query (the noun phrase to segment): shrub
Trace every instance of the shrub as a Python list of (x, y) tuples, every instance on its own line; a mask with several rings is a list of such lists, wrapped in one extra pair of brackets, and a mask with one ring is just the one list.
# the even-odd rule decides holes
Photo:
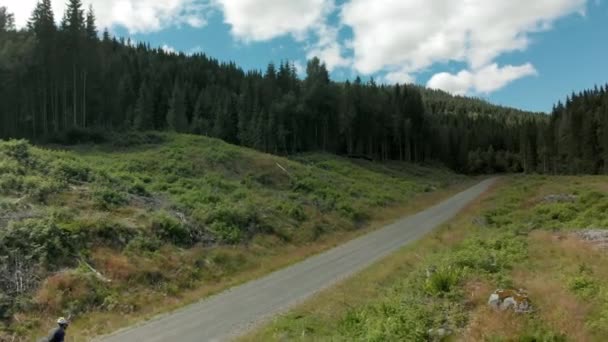
[(129, 242), (126, 247), (126, 250), (132, 253), (145, 252), (154, 252), (160, 249), (162, 245), (162, 241), (156, 236), (138, 235)]
[(30, 155), (30, 147), (29, 143), (25, 140), (9, 140), (8, 142), (4, 142), (0, 143), (0, 153), (4, 154), (8, 157), (16, 160), (21, 163), (25, 163), (25, 162), (29, 161)]
[(438, 296), (443, 294), (448, 293), (454, 289), (459, 282), (462, 276), (462, 270), (456, 267), (450, 266), (442, 266), (430, 274), (427, 278), (424, 287), (425, 291), (429, 294), (434, 296)]
[(257, 233), (267, 231), (260, 223), (257, 211), (251, 206), (239, 207), (231, 205), (225, 205), (209, 212), (196, 212), (197, 217), (210, 227), (210, 231), (214, 233), (218, 239), (224, 242), (234, 244), (238, 243), (252, 236)]
[(93, 198), (97, 205), (101, 208), (105, 210), (110, 210), (117, 207), (124, 205), (128, 203), (126, 196), (120, 192), (110, 189), (99, 189), (93, 192)]
[(144, 133), (140, 132), (130, 131), (113, 135), (111, 141), (113, 146), (125, 148), (148, 144), (159, 144), (165, 141), (165, 138), (161, 134), (152, 132), (146, 132)]
[(0, 231), (0, 255), (18, 254), (33, 261), (42, 263), (48, 268), (55, 269), (74, 262), (74, 256), (78, 252), (77, 248), (82, 245), (82, 237), (66, 229), (61, 227), (51, 218), (46, 218), (42, 219), (32, 219), (11, 223), (8, 228)]
[(195, 242), (192, 234), (189, 228), (184, 225), (175, 218), (164, 212), (160, 212), (152, 218), (151, 230), (160, 240), (169, 242), (178, 245), (191, 245)]
[(92, 309), (101, 307), (104, 303), (104, 299), (108, 296), (109, 292), (105, 285), (98, 280), (95, 276), (89, 273), (84, 273), (76, 271), (68, 271), (59, 273), (47, 278), (34, 298), (36, 302), (45, 312), (69, 312), (73, 314), (77, 314)]
[(44, 203), (48, 197), (52, 194), (57, 192), (64, 187), (62, 184), (54, 180), (35, 176), (29, 176), (24, 178), (23, 183), (23, 191), (36, 201)]
[(236, 226), (221, 221), (211, 222), (210, 229), (219, 240), (224, 243), (231, 244), (237, 244), (243, 240), (243, 235), (240, 229)]
[(67, 159), (60, 159), (52, 163), (51, 174), (56, 177), (63, 181), (68, 182), (87, 182), (91, 180), (91, 170), (87, 167), (80, 163), (73, 160)]

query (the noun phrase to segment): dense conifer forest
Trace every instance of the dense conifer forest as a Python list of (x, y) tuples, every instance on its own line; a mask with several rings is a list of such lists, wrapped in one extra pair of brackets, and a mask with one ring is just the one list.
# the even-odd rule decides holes
[(106, 29), (99, 35), (92, 7), (85, 11), (80, 0), (70, 0), (58, 27), (49, 0), (41, 0), (33, 12), (26, 29), (16, 30), (10, 9), (0, 6), (0, 138), (26, 138), (33, 141), (69, 143), (102, 140), (107, 132), (119, 130), (164, 130), (205, 135), (220, 138), (228, 142), (275, 154), (285, 155), (310, 151), (320, 151), (379, 160), (401, 160), (415, 162), (439, 161), (457, 171), (475, 173), (510, 172), (577, 173), (608, 173), (608, 95), (604, 86), (569, 96), (566, 102), (557, 104), (551, 115), (532, 113), (494, 105), (479, 99), (455, 96), (413, 85), (384, 85), (358, 78), (351, 82), (333, 82), (324, 64), (315, 58), (308, 62), (305, 77), (300, 80), (293, 65), (288, 62), (269, 64), (265, 71), (245, 71), (233, 63), (221, 62), (203, 54), (170, 53), (143, 43), (112, 37)]

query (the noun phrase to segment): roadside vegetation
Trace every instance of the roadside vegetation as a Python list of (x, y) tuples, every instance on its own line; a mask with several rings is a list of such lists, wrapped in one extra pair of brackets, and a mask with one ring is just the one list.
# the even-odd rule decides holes
[(335, 235), (335, 243), (368, 226), (379, 209), (410, 205), (418, 195), (441, 189), (466, 179), (440, 167), (426, 167), (398, 162), (376, 163), (321, 154), (298, 155), (288, 159), (264, 154), (200, 136), (153, 133), (133, 133), (113, 137), (106, 144), (50, 148), (35, 147), (17, 140), (0, 143), (0, 287), (0, 338), (24, 338), (49, 327), (48, 317), (73, 314), (77, 317), (73, 334), (89, 337), (116, 327), (111, 317), (119, 317), (123, 323), (197, 298), (201, 293), (189, 297), (185, 294), (206, 286), (206, 294), (243, 279), (239, 275), (256, 270), (262, 273), (282, 264), (271, 258), (294, 261), (307, 255), (299, 247), (318, 244)]
[[(243, 339), (247, 341), (262, 340), (405, 341), (442, 340), (441, 334), (447, 332), (449, 340), (488, 341), (603, 341), (608, 334), (608, 272), (605, 267), (608, 257), (608, 177), (573, 177), (515, 176), (504, 179), (499, 186), (436, 233), (390, 257), (362, 273), (323, 293)], [(532, 313), (497, 312), (486, 304), (491, 293), (500, 288), (522, 290), (528, 293), (533, 309)]]

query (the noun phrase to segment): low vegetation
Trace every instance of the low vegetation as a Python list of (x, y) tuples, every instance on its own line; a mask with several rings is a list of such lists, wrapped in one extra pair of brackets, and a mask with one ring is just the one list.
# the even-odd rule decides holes
[[(34, 147), (23, 141), (0, 142), (0, 334), (22, 339), (48, 327), (48, 317), (71, 314), (78, 317), (76, 327), (91, 335), (116, 327), (103, 323), (109, 316), (140, 317), (153, 305), (183, 302), (183, 294), (209, 284), (219, 284), (248, 270), (263, 268), (260, 258), (287, 253), (287, 246), (305, 246), (328, 236), (355, 231), (367, 225), (376, 210), (410, 202), (416, 195), (433, 191), (464, 179), (444, 169), (394, 162), (381, 164), (320, 154), (299, 155), (289, 159), (264, 154), (200, 136), (152, 133), (136, 133), (111, 138), (112, 143), (55, 148)], [(100, 318), (92, 328), (87, 317)]]
[[(509, 178), (477, 204), (435, 234), (389, 258), (374, 267), (326, 292), (249, 336), (243, 340), (318, 340), (403, 341), (442, 340), (436, 335), (440, 328), (451, 333), (458, 340), (483, 341), (602, 341), (607, 334), (608, 276), (604, 266), (608, 258), (605, 248), (608, 225), (608, 177), (562, 177), (518, 176)], [(522, 289), (528, 293), (533, 307), (533, 313), (497, 312), (487, 306), (488, 297), (497, 288)]]

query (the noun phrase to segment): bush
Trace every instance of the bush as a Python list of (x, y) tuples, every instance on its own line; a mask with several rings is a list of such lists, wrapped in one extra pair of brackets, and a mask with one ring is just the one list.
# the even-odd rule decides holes
[(130, 132), (119, 133), (112, 136), (111, 141), (112, 145), (116, 147), (126, 148), (149, 144), (159, 144), (165, 141), (165, 138), (161, 134), (153, 132), (145, 132), (145, 133), (133, 131), (128, 131)]
[(429, 294), (435, 296), (443, 295), (452, 291), (458, 284), (462, 276), (462, 270), (456, 267), (450, 266), (442, 266), (430, 274), (427, 278), (424, 287), (425, 291)]
[(25, 140), (10, 140), (7, 142), (0, 142), (0, 152), (8, 157), (16, 160), (21, 163), (25, 163), (25, 162), (29, 161), (30, 155), (30, 147), (29, 143)]
[(243, 240), (243, 235), (241, 231), (237, 226), (231, 225), (225, 222), (217, 221), (210, 224), (210, 231), (213, 232), (216, 237), (222, 242), (228, 244), (237, 244)]
[(198, 219), (201, 220), (210, 227), (210, 231), (214, 233), (219, 240), (226, 243), (235, 244), (241, 242), (245, 239), (250, 237), (257, 233), (268, 231), (262, 227), (259, 220), (257, 211), (251, 206), (242, 207), (230, 206), (221, 206), (210, 212), (197, 212)]
[(46, 279), (37, 294), (35, 298), (36, 303), (46, 312), (68, 312), (74, 314), (78, 314), (93, 309), (102, 307), (105, 299), (109, 294), (109, 290), (93, 274), (74, 271), (69, 271), (56, 274)]
[(86, 182), (90, 181), (92, 177), (90, 168), (86, 167), (81, 163), (68, 159), (59, 159), (52, 164), (51, 174), (55, 177), (67, 183), (72, 182)]
[(192, 233), (188, 227), (184, 225), (175, 218), (164, 212), (160, 212), (152, 218), (151, 230), (160, 240), (169, 242), (174, 244), (187, 246), (191, 245), (195, 242)]
[(105, 210), (110, 210), (117, 207), (124, 205), (128, 203), (126, 196), (122, 193), (111, 189), (99, 189), (93, 192), (93, 198), (97, 205), (101, 208)]
[(47, 268), (56, 269), (74, 262), (74, 256), (78, 254), (77, 246), (82, 246), (82, 237), (56, 224), (52, 218), (47, 218), (43, 219), (32, 219), (11, 223), (8, 228), (0, 231), (0, 255), (9, 255), (11, 254), (22, 255), (26, 258), (35, 262), (44, 264)]

